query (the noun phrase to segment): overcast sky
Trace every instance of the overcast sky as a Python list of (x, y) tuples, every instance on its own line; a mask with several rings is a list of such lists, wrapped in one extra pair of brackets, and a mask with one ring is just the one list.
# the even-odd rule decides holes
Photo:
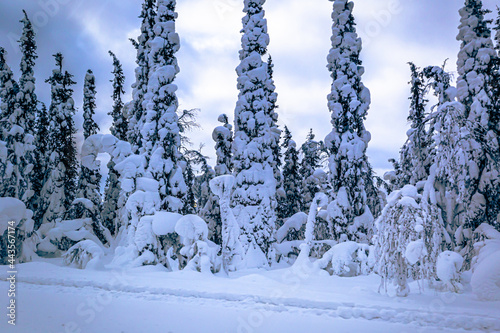
[[(459, 16), (458, 11), (464, 2), (458, 0), (356, 0), (354, 12), (359, 35), (363, 38), (362, 58), (366, 71), (363, 80), (372, 93), (372, 102), (365, 126), (373, 135), (367, 152), (374, 168), (380, 172), (391, 167), (387, 160), (398, 155), (398, 150), (406, 139), (409, 87), (409, 61), (415, 62), (417, 66), (440, 65), (448, 58), (448, 70), (455, 72), (459, 44), (456, 39)], [(128, 39), (139, 35), (141, 0), (0, 0), (0, 43), (8, 52), (7, 60), (17, 74), (20, 55), (16, 42), (21, 32), (21, 10), (25, 9), (37, 28), (38, 58), (36, 70), (38, 98), (48, 104), (50, 100), (50, 86), (42, 81), (49, 77), (54, 64), (52, 53), (61, 52), (65, 55), (65, 68), (76, 77), (75, 100), (78, 109), (76, 123), (81, 128), (82, 83), (86, 70), (90, 68), (96, 74), (98, 112), (96, 119), (103, 132), (109, 132), (110, 117), (106, 115), (112, 104), (111, 96), (112, 62), (107, 51), (112, 50), (123, 63), (126, 76), (127, 101), (134, 81), (135, 51)], [(278, 95), (280, 125), (287, 124), (299, 145), (303, 142), (310, 127), (321, 141), (331, 130), (330, 119), (326, 97), (330, 90), (331, 81), (326, 66), (326, 57), (330, 48), (332, 2), (325, 0), (267, 0), (265, 7), (271, 41), (268, 49), (275, 63), (275, 79)], [(181, 38), (181, 50), (177, 55), (181, 71), (176, 81), (181, 108), (201, 108), (198, 120), (203, 128), (191, 134), (195, 144), (206, 143), (205, 154), (214, 157), (211, 133), (219, 114), (227, 113), (232, 120), (237, 97), (235, 69), (237, 65), (243, 4), (243, 0), (178, 0), (177, 9), (178, 13), (177, 30)], [(485, 7), (495, 9), (495, 0), (484, 0)]]

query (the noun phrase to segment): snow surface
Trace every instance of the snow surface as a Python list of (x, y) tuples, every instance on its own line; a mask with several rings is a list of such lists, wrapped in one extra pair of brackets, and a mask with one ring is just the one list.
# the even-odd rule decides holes
[[(500, 302), (481, 302), (469, 291), (462, 294), (437, 293), (433, 290), (412, 292), (406, 299), (402, 300), (377, 293), (380, 277), (373, 275), (347, 278), (343, 277), (313, 274), (291, 268), (282, 268), (269, 271), (255, 269), (230, 274), (229, 278), (219, 275), (212, 276), (190, 271), (168, 272), (161, 266), (149, 266), (124, 270), (81, 270), (63, 266), (60, 258), (18, 265), (19, 315), (15, 331), (35, 333), (58, 332), (115, 332), (208, 332), (431, 332), (500, 331)], [(0, 268), (0, 290), (8, 290), (6, 269)], [(0, 323), (0, 332), (10, 332), (12, 328), (3, 319)], [(6, 298), (6, 293), (0, 296), (2, 303)]]

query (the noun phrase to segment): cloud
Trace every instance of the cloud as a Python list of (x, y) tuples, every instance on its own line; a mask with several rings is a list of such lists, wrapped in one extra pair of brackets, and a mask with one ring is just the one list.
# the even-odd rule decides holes
[[(358, 31), (364, 42), (362, 57), (366, 71), (363, 80), (372, 93), (372, 103), (365, 126), (373, 134), (368, 153), (374, 168), (381, 172), (391, 167), (386, 159), (398, 156), (399, 148), (406, 138), (409, 88), (407, 83), (410, 75), (407, 62), (414, 61), (418, 66), (441, 65), (446, 58), (450, 58), (448, 70), (454, 70), (459, 45), (456, 39), (461, 1), (451, 0), (356, 0), (354, 12)], [(53, 65), (52, 53), (64, 52), (66, 69), (75, 75), (75, 103), (80, 110), (76, 118), (77, 125), (81, 127), (82, 84), (86, 69), (91, 68), (96, 76), (98, 113), (95, 117), (104, 132), (108, 130), (111, 121), (107, 114), (112, 104), (111, 97), (112, 62), (106, 51), (111, 48), (122, 62), (125, 69), (127, 97), (131, 94), (130, 85), (134, 82), (135, 52), (127, 38), (139, 35), (141, 0), (17, 0), (1, 2), (0, 43), (9, 53), (8, 60), (17, 75), (20, 55), (14, 42), (21, 31), (21, 9), (25, 8), (37, 26), (39, 59), (36, 67), (37, 93), (44, 102), (50, 102), (50, 87), (43, 82), (50, 75)], [(280, 124), (287, 124), (299, 145), (303, 142), (309, 128), (313, 127), (318, 139), (323, 139), (331, 129), (326, 97), (330, 90), (331, 81), (326, 66), (326, 57), (330, 48), (332, 2), (323, 0), (267, 0), (265, 7), (271, 41), (269, 51), (273, 56), (279, 108)], [(199, 121), (203, 128), (192, 133), (194, 144), (206, 143), (205, 154), (214, 157), (211, 133), (219, 114), (226, 113), (232, 118), (237, 98), (235, 67), (239, 64), (240, 34), (243, 4), (242, 0), (186, 0), (177, 2), (177, 30), (181, 38), (181, 49), (177, 55), (181, 71), (176, 82), (179, 87), (178, 96), (182, 108), (200, 108)], [(495, 9), (495, 0), (484, 0), (485, 7)]]

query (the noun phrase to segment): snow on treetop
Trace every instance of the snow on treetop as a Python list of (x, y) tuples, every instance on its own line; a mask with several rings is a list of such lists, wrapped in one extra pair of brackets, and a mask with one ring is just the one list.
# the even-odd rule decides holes
[(235, 177), (231, 175), (222, 175), (210, 180), (209, 184), (210, 188), (214, 194), (218, 196), (219, 198), (228, 197), (230, 194), (235, 182)]
[(176, 222), (175, 228), (175, 232), (180, 235), (183, 239), (184, 245), (187, 245), (185, 241), (190, 240), (190, 241), (205, 240), (208, 235), (208, 228), (206, 222), (197, 215), (185, 215)]

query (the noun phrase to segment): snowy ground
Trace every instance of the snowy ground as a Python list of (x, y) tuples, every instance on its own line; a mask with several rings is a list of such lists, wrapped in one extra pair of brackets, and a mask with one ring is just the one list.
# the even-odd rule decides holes
[[(427, 290), (420, 294), (417, 284), (412, 285), (412, 294), (406, 299), (377, 294), (379, 279), (376, 275), (351, 278), (324, 276), (310, 276), (304, 272), (286, 268), (269, 271), (248, 271), (228, 278), (184, 271), (169, 273), (158, 267), (144, 267), (123, 272), (105, 270), (101, 271), (80, 270), (61, 266), (60, 259), (18, 265), (17, 284), (17, 326), (7, 325), (6, 315), (0, 322), (0, 332), (62, 333), (67, 332), (170, 332), (174, 333), (191, 332), (417, 332), (500, 331), (500, 302), (482, 302), (477, 300), (469, 290), (460, 295)], [(7, 268), (0, 266), (0, 301), (4, 310), (7, 303)]]

